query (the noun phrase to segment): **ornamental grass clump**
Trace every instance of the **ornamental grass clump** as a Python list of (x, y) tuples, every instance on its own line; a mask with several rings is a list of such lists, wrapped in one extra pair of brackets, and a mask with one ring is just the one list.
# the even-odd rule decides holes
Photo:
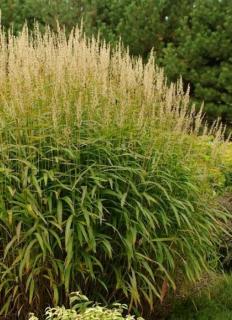
[[(49, 305), (66, 305), (69, 292), (78, 291), (85, 292), (92, 300), (110, 303), (117, 301), (128, 303), (130, 308), (153, 309), (158, 299), (162, 301), (169, 290), (175, 290), (177, 279), (193, 281), (215, 266), (217, 258), (217, 245), (227, 215), (218, 209), (212, 184), (208, 178), (208, 171), (216, 166), (223, 132), (219, 123), (210, 129), (202, 123), (202, 112), (197, 113), (189, 105), (189, 95), (183, 91), (181, 81), (168, 87), (162, 70), (155, 66), (153, 56), (145, 66), (140, 58), (135, 60), (120, 45), (112, 51), (109, 46), (94, 39), (86, 39), (82, 31), (77, 28), (67, 38), (61, 29), (55, 34), (48, 29), (43, 35), (36, 28), (30, 35), (26, 26), (17, 37), (2, 30), (0, 36), (0, 277), (0, 315), (10, 314), (19, 318), (31, 311), (38, 313)], [(207, 155), (203, 155), (200, 140), (209, 135), (214, 137), (207, 147)]]

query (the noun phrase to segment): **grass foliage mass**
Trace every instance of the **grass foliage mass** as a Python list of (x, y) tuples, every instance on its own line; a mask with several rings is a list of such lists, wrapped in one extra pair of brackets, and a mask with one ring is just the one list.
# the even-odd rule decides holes
[(226, 216), (218, 207), (215, 200), (215, 172), (219, 170), (217, 166), (223, 146), (221, 139), (224, 131), (217, 122), (211, 129), (202, 123), (202, 114), (189, 106), (188, 92), (183, 92), (182, 82), (168, 86), (162, 70), (156, 67), (152, 56), (145, 65), (140, 58), (132, 59), (119, 43), (116, 49), (94, 39), (86, 39), (82, 31), (77, 28), (67, 38), (62, 30), (52, 33), (49, 29), (42, 35), (36, 26), (31, 34), (26, 26), (16, 38), (10, 33), (0, 32), (0, 255), (0, 294), (1, 316), (8, 313), (24, 315), (31, 311), (38, 313), (49, 304), (58, 305), (68, 304), (68, 294), (73, 291), (85, 292), (94, 301), (127, 302), (130, 308), (144, 305), (152, 309), (157, 299), (163, 300), (167, 290), (175, 290), (178, 279), (194, 281), (207, 271), (215, 267), (217, 260), (217, 247)]

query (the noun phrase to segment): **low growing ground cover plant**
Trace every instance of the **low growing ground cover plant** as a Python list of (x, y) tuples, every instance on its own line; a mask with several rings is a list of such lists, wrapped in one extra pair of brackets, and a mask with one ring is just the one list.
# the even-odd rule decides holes
[[(47, 308), (45, 312), (45, 320), (89, 320), (93, 319), (104, 320), (121, 320), (125, 319), (130, 320), (136, 320), (134, 316), (129, 315), (123, 316), (123, 313), (127, 313), (127, 306), (120, 304), (114, 304), (111, 308), (107, 308), (93, 303), (89, 301), (89, 300), (86, 296), (82, 295), (78, 292), (70, 294), (70, 306), (69, 310), (64, 307)], [(40, 319), (33, 314), (29, 314), (29, 320), (38, 320)], [(140, 316), (137, 320), (144, 320)]]
[(197, 113), (189, 105), (189, 96), (183, 90), (181, 81), (168, 87), (162, 70), (155, 66), (153, 57), (144, 65), (141, 59), (132, 60), (120, 44), (113, 51), (109, 46), (94, 39), (86, 39), (82, 31), (76, 28), (67, 39), (62, 29), (56, 35), (49, 30), (42, 35), (36, 27), (31, 35), (25, 27), (17, 37), (0, 31), (0, 274), (0, 315), (10, 314), (22, 319), (30, 310), (37, 314), (50, 305), (68, 305), (68, 293), (75, 291), (85, 292), (92, 300), (106, 303), (127, 302), (130, 309), (136, 307), (143, 313), (147, 310), (152, 310), (158, 301), (163, 301), (168, 292), (176, 289), (177, 280), (194, 281), (217, 265), (219, 244), (227, 214), (217, 207), (214, 172), (220, 168), (220, 159), (224, 144), (222, 139), (223, 131), (219, 123), (209, 129), (202, 122), (202, 112)]
[(172, 315), (167, 319), (174, 320), (228, 320), (232, 319), (232, 301), (231, 297), (232, 285), (232, 279), (230, 274), (227, 275), (214, 275), (212, 279), (201, 289), (196, 291), (194, 294), (192, 293), (182, 300), (177, 303), (174, 308)]

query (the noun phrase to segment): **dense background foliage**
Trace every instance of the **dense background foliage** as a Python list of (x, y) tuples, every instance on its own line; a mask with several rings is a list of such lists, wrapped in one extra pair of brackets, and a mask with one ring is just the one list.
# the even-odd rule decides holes
[(232, 5), (231, 1), (225, 1), (197, 0), (193, 8), (188, 15), (181, 20), (181, 24), (176, 31), (175, 43), (170, 43), (165, 50), (162, 62), (170, 79), (175, 80), (181, 73), (185, 82), (191, 83), (191, 90), (194, 97), (198, 102), (205, 101), (205, 109), (211, 120), (219, 115), (225, 123), (232, 124), (232, 82), (231, 78), (232, 68), (232, 38), (231, 34), (232, 14)]
[(26, 19), (31, 27), (35, 19), (40, 22), (41, 26), (48, 24), (56, 30), (56, 19), (66, 26), (67, 32), (83, 19), (85, 30), (88, 34), (96, 34), (100, 31), (103, 38), (112, 43), (116, 43), (120, 37), (125, 45), (129, 47), (132, 55), (141, 55), (146, 59), (151, 49), (154, 48), (157, 56), (157, 62), (164, 67), (170, 80), (176, 80), (181, 74), (185, 83), (191, 83), (191, 93), (198, 106), (204, 99), (209, 122), (220, 116), (225, 123), (231, 126), (232, 118), (232, 83), (231, 79), (232, 65), (232, 41), (230, 29), (232, 21), (232, 8), (230, 0), (181, 0), (175, 1), (167, 0), (58, 0), (47, 1), (43, 0), (1, 0), (0, 7), (2, 11), (2, 22), (4, 26), (8, 27), (13, 23), (16, 32), (20, 30)]

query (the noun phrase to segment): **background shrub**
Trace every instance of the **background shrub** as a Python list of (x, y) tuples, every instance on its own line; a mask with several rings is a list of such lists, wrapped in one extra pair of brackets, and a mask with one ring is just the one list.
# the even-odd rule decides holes
[(33, 29), (35, 21), (38, 22), (42, 30), (44, 30), (45, 26), (48, 25), (53, 29), (56, 30), (57, 26), (57, 20), (59, 20), (61, 24), (66, 26), (67, 31), (71, 32), (70, 31), (77, 23), (81, 21), (81, 16), (85, 7), (84, 4), (87, 1), (77, 0), (79, 1), (71, 0), (27, 0), (1, 0), (0, 7), (2, 15), (2, 25), (7, 29), (13, 26), (14, 30), (16, 34), (20, 31), (27, 20), (28, 27)]
[(230, 79), (231, 67), (231, 53), (232, 43), (230, 35), (230, 27), (232, 19), (232, 11), (231, 2), (227, 0), (219, 1), (201, 0), (197, 0), (188, 15), (184, 17), (176, 31), (176, 36), (175, 43), (170, 44), (164, 51), (163, 65), (168, 76), (173, 80), (178, 78), (180, 73), (182, 75), (185, 83), (190, 83), (193, 96), (198, 103), (204, 100), (205, 104), (205, 109), (211, 121), (220, 116), (223, 121), (231, 125), (232, 117), (231, 107), (232, 97), (232, 88)]

